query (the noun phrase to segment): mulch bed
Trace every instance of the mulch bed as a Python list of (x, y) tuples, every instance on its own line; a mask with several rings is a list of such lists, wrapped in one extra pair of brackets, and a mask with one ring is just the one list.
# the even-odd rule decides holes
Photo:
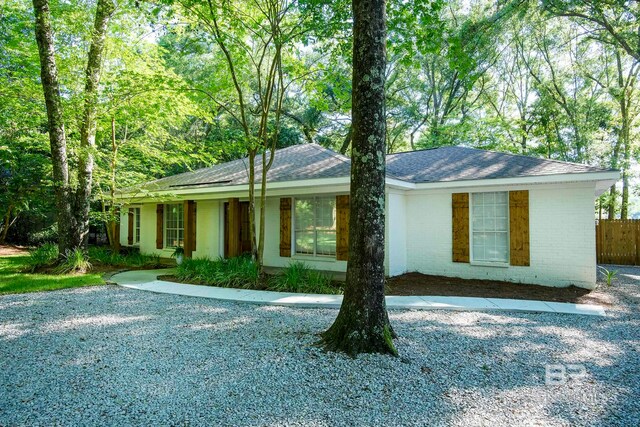
[[(610, 296), (600, 290), (590, 290), (572, 286), (564, 288), (549, 287), (530, 284), (521, 284), (499, 281), (466, 279), (429, 275), (418, 273), (409, 273), (387, 279), (386, 295), (403, 296), (449, 296), (497, 298), (562, 302), (586, 304), (612, 305), (612, 300)], [(160, 275), (157, 279), (178, 283), (186, 283), (200, 285), (205, 285), (205, 283), (195, 283), (182, 281), (174, 275)], [(265, 289), (258, 286), (256, 290)]]
[(451, 296), (497, 298), (550, 301), (550, 302), (562, 302), (611, 305), (611, 297), (600, 290), (590, 290), (573, 286), (562, 288), (488, 280), (465, 279), (431, 275), (427, 275), (419, 273), (409, 273), (402, 275), (387, 279), (386, 295), (433, 296)]

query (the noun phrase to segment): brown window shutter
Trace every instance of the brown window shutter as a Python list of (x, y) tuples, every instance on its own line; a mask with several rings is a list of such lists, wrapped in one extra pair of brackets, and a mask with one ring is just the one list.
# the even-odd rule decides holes
[(453, 262), (460, 262), (469, 263), (470, 259), (469, 242), (469, 193), (452, 193), (452, 230), (453, 234), (452, 238), (453, 248)]
[(281, 198), (280, 201), (280, 257), (291, 257), (291, 222), (292, 198)]
[(157, 204), (156, 213), (156, 249), (163, 249), (164, 245), (163, 238), (163, 226), (164, 204)]
[(113, 237), (114, 238), (113, 247), (115, 250), (119, 252), (120, 248), (120, 235), (121, 227), (120, 223), (121, 221), (120, 208), (118, 207), (117, 206), (114, 220)]
[(341, 260), (348, 261), (349, 255), (349, 229), (350, 207), (350, 199), (349, 195), (340, 195), (336, 197), (336, 209), (337, 213), (336, 222), (336, 259)]
[(192, 253), (195, 249), (195, 237), (196, 233), (195, 226), (196, 222), (195, 217), (195, 213), (196, 203), (192, 200), (184, 201), (184, 253), (185, 257), (190, 258), (192, 257)]
[(519, 191), (509, 191), (509, 221), (510, 243), (510, 264), (516, 266), (530, 266), (530, 260), (529, 218), (529, 190), (523, 190)]
[(134, 208), (129, 208), (128, 213), (128, 245), (133, 245), (134, 235)]

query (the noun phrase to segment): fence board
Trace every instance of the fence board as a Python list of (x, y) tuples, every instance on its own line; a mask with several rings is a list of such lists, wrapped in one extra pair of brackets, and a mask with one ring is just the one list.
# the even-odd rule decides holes
[(596, 225), (596, 251), (598, 263), (630, 265), (640, 265), (640, 220), (600, 220)]

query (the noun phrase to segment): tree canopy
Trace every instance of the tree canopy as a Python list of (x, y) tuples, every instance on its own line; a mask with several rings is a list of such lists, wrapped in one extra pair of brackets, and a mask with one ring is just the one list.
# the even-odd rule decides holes
[[(312, 141), (349, 155), (352, 140), (351, 115), (352, 18), (350, 1), (312, 0), (202, 2), (185, 0), (151, 2), (109, 1), (115, 8), (107, 27), (95, 95), (95, 111), (86, 108), (88, 59), (98, 1), (50, 1), (52, 37), (59, 74), (60, 100), (69, 155), (69, 187), (77, 191), (86, 154), (95, 161), (89, 193), (95, 221), (107, 220), (100, 203), (109, 204), (112, 192), (144, 181), (250, 155), (260, 156), (272, 149)], [(636, 213), (638, 142), (638, 75), (640, 57), (637, 2), (584, 0), (506, 1), (423, 0), (414, 2), (388, 1), (387, 62), (385, 71), (386, 151), (395, 152), (449, 145), (462, 145), (622, 169), (624, 181), (597, 201), (603, 216), (626, 217)], [(56, 188), (49, 144), (49, 128), (40, 72), (33, 3), (23, 0), (6, 0), (0, 13), (0, 184), (6, 189), (0, 196), (0, 238), (26, 242), (32, 233), (53, 223), (53, 193)], [(282, 81), (268, 81), (269, 65), (275, 57)], [(87, 117), (95, 117), (95, 142), (89, 142), (92, 130), (83, 125)], [(269, 86), (277, 96), (269, 98)]]

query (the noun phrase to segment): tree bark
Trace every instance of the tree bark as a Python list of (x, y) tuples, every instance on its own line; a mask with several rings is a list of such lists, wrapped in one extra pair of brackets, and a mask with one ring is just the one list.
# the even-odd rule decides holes
[(4, 244), (5, 243), (8, 232), (9, 229), (12, 224), (11, 218), (14, 207), (14, 206), (10, 204), (4, 217), (3, 225), (0, 234), (0, 244)]
[(35, 32), (41, 67), (41, 78), (47, 113), (49, 138), (52, 158), (54, 191), (55, 191), (56, 216), (59, 232), (59, 251), (62, 255), (71, 248), (71, 238), (72, 231), (75, 227), (75, 220), (72, 209), (72, 193), (69, 183), (69, 179), (65, 129), (56, 62), (50, 11), (48, 0), (33, 0), (35, 19)]
[(398, 355), (393, 343), (393, 332), (387, 314), (384, 293), (385, 173), (385, 95), (384, 91), (386, 58), (385, 45), (386, 29), (384, 0), (353, 0), (352, 5), (354, 21), (353, 28), (353, 59), (352, 126), (351, 186), (349, 236), (349, 258), (343, 303), (334, 324), (322, 336), (322, 343), (327, 350), (345, 352), (351, 355), (366, 352), (384, 353)]
[(352, 136), (352, 126), (350, 125), (347, 133), (344, 139), (341, 147), (339, 151), (341, 154), (346, 155), (348, 149), (351, 144)]
[(87, 63), (84, 96), (84, 108), (80, 136), (80, 148), (78, 166), (78, 186), (76, 194), (75, 214), (76, 218), (76, 226), (73, 230), (71, 243), (73, 247), (86, 247), (86, 241), (89, 230), (89, 216), (92, 185), (92, 179), (94, 164), (94, 156), (97, 118), (98, 91), (102, 61), (102, 55), (105, 43), (108, 23), (115, 10), (115, 6), (112, 0), (98, 0), (94, 25)]

